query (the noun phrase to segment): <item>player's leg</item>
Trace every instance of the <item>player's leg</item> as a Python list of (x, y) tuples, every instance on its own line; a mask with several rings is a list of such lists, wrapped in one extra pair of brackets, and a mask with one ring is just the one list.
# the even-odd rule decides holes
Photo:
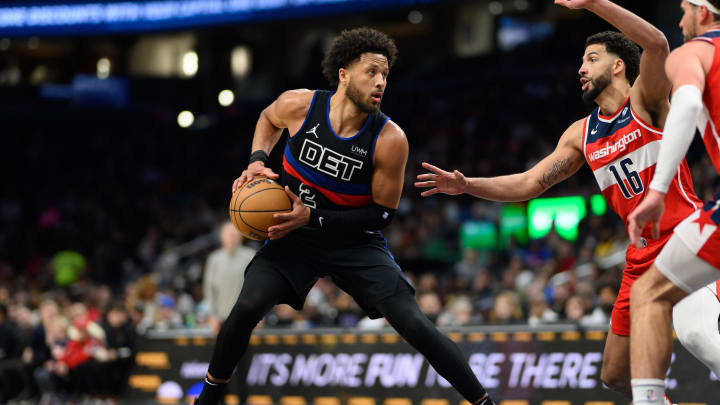
[(720, 376), (720, 334), (718, 330), (718, 319), (720, 315), (720, 301), (716, 294), (716, 282), (711, 284), (691, 294), (676, 305), (673, 310), (673, 324), (679, 340), (686, 349), (718, 376)]
[(686, 296), (687, 294), (671, 282), (660, 273), (654, 264), (650, 270), (637, 281), (631, 290), (631, 358), (632, 388), (634, 404), (661, 404), (665, 394), (665, 376), (671, 360), (672, 348), (672, 341), (671, 316), (672, 306)]
[(289, 294), (295, 293), (292, 286), (270, 263), (266, 257), (256, 256), (248, 267), (242, 289), (230, 314), (220, 329), (215, 345), (207, 376), (202, 392), (194, 404), (201, 405), (216, 405), (223, 395), (225, 386), (229, 380), (237, 364), (247, 349), (251, 334), (256, 325), (273, 306), (279, 303)]
[(611, 326), (606, 340), (601, 371), (601, 381), (609, 388), (629, 398), (633, 397), (630, 386), (630, 338), (630, 292), (632, 284), (637, 277), (634, 273), (625, 269), (621, 283), (611, 316)]
[(708, 236), (693, 252), (678, 235), (683, 229), (682, 224), (676, 228), (675, 233), (665, 246), (651, 269), (635, 282), (631, 292), (631, 366), (633, 398), (635, 404), (661, 404), (660, 398), (664, 396), (664, 379), (670, 363), (672, 348), (672, 307), (691, 292), (701, 288), (720, 276), (719, 271), (697, 256), (697, 252), (708, 240)]
[(470, 368), (467, 361), (458, 348), (450, 339), (439, 331), (435, 326), (420, 310), (414, 295), (414, 291), (389, 251), (384, 240), (374, 240), (363, 246), (353, 247), (352, 249), (334, 250), (333, 253), (342, 264), (327, 269), (333, 280), (339, 287), (351, 295), (372, 319), (384, 316), (390, 324), (408, 343), (425, 356), (435, 370), (472, 404), (492, 405), (493, 403)]
[(632, 398), (632, 393), (630, 385), (630, 365), (629, 361), (630, 351), (630, 337), (616, 334), (612, 331), (609, 331), (607, 336), (603, 355), (603, 359), (601, 373), (601, 380), (607, 387), (623, 395), (628, 398)]
[(456, 344), (437, 329), (435, 325), (420, 311), (412, 291), (404, 282), (400, 282), (396, 294), (381, 301), (377, 304), (377, 308), (385, 317), (390, 324), (408, 343), (425, 356), (428, 361), (438, 373), (442, 376), (462, 395), (472, 404), (489, 405), (493, 403), (469, 366), (465, 358)]

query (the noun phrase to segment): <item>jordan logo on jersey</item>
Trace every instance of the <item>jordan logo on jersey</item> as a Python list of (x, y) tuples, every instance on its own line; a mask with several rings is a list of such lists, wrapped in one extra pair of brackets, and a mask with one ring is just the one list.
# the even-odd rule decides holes
[(316, 132), (320, 124), (319, 123), (310, 129), (311, 130), (306, 131), (306, 134), (311, 134), (317, 138), (319, 138)]
[(362, 161), (345, 156), (308, 139), (305, 139), (301, 150), (299, 161), (329, 176), (347, 181), (351, 179), (355, 171), (360, 169), (364, 166)]

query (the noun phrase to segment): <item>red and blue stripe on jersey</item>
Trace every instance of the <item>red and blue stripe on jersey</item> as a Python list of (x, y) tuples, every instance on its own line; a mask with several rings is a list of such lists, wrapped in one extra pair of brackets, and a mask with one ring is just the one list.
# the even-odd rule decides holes
[[(634, 112), (629, 98), (612, 116), (602, 116), (598, 107), (585, 120), (583, 134), (584, 155), (607, 202), (626, 224), (628, 216), (644, 197), (654, 173), (662, 137), (662, 131), (646, 123)], [(672, 231), (675, 226), (702, 204), (693, 191), (692, 182), (687, 164), (684, 160), (668, 191), (666, 199), (666, 210), (660, 225), (661, 233), (666, 234)], [(643, 237), (650, 237), (650, 224), (643, 230)]]
[(293, 156), (287, 143), (284, 150), (283, 163), (283, 167), (286, 172), (292, 176), (321, 193), (334, 204), (351, 207), (360, 207), (372, 204), (371, 184), (356, 184), (339, 181), (326, 176), (307, 166), (298, 162)]

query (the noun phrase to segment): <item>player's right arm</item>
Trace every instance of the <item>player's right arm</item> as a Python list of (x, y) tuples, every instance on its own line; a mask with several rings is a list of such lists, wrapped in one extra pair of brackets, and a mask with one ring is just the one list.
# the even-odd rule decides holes
[(256, 125), (251, 150), (251, 160), (247, 168), (233, 183), (232, 192), (241, 187), (256, 176), (264, 176), (275, 179), (279, 177), (266, 164), (270, 153), (281, 136), (283, 129), (288, 128), (292, 131), (301, 125), (309, 109), (314, 92), (306, 89), (284, 91), (276, 100), (262, 111)]
[(526, 201), (540, 195), (554, 185), (566, 179), (576, 172), (585, 162), (582, 150), (583, 120), (578, 120), (569, 127), (561, 137), (555, 150), (532, 168), (522, 173), (489, 178), (466, 178), (460, 171), (447, 172), (423, 161), (422, 166), (431, 172), (418, 175), (414, 186), (429, 189), (420, 194), (425, 197), (438, 193), (443, 193), (451, 195), (466, 194), (488, 200), (509, 202), (520, 201)]
[(712, 61), (711, 45), (700, 41), (693, 41), (685, 44), (671, 53), (666, 62), (666, 72), (673, 85), (672, 104), (666, 122), (655, 171), (649, 191), (643, 200), (629, 216), (629, 224), (628, 229), (632, 243), (637, 247), (642, 247), (641, 233), (647, 223), (652, 223), (652, 238), (659, 238), (659, 223), (664, 211), (664, 199), (670, 184), (693, 139), (698, 119), (704, 110), (702, 96), (705, 86), (706, 75)]

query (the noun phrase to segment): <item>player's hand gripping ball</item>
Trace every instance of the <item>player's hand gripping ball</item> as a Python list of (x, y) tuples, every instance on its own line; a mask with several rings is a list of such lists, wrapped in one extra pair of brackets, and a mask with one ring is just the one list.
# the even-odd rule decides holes
[(243, 236), (256, 240), (262, 240), (268, 237), (268, 228), (281, 222), (272, 217), (277, 213), (286, 213), (292, 211), (292, 203), (282, 186), (273, 180), (263, 177), (257, 177), (234, 192), (231, 199), (229, 210), (230, 218), (233, 224)]

